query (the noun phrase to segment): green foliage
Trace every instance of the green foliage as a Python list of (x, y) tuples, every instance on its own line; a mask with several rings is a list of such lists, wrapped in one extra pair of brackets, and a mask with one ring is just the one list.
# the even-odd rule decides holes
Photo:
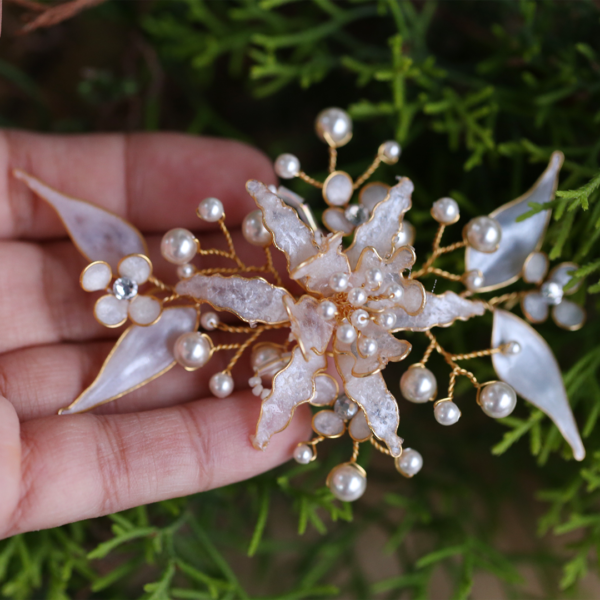
[[(484, 417), (460, 381), (457, 389), (464, 414), (459, 425), (439, 433), (428, 411), (402, 403), (401, 434), (425, 456), (425, 469), (413, 480), (401, 480), (389, 461), (360, 452), (369, 474), (369, 496), (353, 506), (338, 503), (323, 485), (328, 470), (348, 458), (349, 447), (327, 449), (308, 467), (282, 468), (245, 483), (88, 522), (15, 537), (0, 543), (0, 593), (8, 598), (214, 599), (431, 598), (443, 575), (443, 597), (469, 598), (481, 574), (494, 578), (510, 597), (526, 598), (534, 578), (544, 598), (582, 595), (588, 574), (597, 574), (600, 539), (600, 332), (597, 297), (585, 294), (600, 291), (600, 57), (597, 46), (600, 11), (592, 0), (569, 3), (547, 2), (414, 3), (395, 0), (228, 0), (158, 0), (152, 3), (108, 2), (49, 32), (33, 34), (29, 45), (2, 38), (0, 124), (56, 131), (167, 129), (231, 137), (256, 144), (272, 157), (285, 150), (299, 154), (304, 169), (317, 177), (325, 171), (326, 153), (310, 132), (315, 112), (330, 105), (344, 106), (355, 119), (355, 142), (340, 150), (340, 162), (352, 175), (362, 172), (381, 141), (393, 137), (403, 144), (399, 168), (382, 167), (378, 175), (390, 182), (399, 171), (414, 179), (416, 189), (410, 219), (418, 228), (417, 255), (424, 256), (436, 231), (428, 214), (432, 200), (450, 193), (458, 200), (465, 219), (487, 212), (527, 190), (555, 149), (566, 154), (558, 193), (547, 206), (532, 204), (529, 215), (552, 207), (553, 219), (544, 247), (552, 258), (579, 262), (576, 278), (587, 280), (574, 299), (587, 305), (588, 323), (580, 332), (567, 333), (548, 323), (540, 327), (565, 371), (565, 383), (587, 446), (588, 459), (576, 465), (559, 432), (539, 410), (522, 405), (499, 424)], [(489, 346), (489, 323), (462, 323), (440, 333), (441, 344), (459, 353)], [(482, 382), (494, 377), (488, 360), (476, 360), (475, 373)], [(461, 256), (449, 255), (439, 265), (460, 272)], [(416, 356), (424, 351), (423, 340), (410, 335)], [(391, 390), (396, 391), (399, 372), (389, 368)], [(310, 192), (302, 181), (289, 184), (302, 195)], [(447, 373), (433, 362), (441, 382)]]

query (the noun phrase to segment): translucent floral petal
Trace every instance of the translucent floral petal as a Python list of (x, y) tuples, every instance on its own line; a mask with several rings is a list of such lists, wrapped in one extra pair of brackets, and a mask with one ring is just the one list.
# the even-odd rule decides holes
[(346, 256), (342, 250), (342, 233), (338, 233), (324, 239), (319, 253), (313, 256), (295, 268), (290, 274), (291, 279), (300, 281), (304, 280), (303, 284), (306, 289), (324, 295), (331, 295), (335, 292), (329, 287), (329, 281), (332, 275), (336, 273), (350, 273), (350, 267)]
[(353, 358), (349, 356), (338, 354), (336, 358), (337, 368), (344, 382), (345, 393), (364, 410), (370, 428), (377, 437), (386, 443), (391, 455), (395, 457), (401, 455), (402, 439), (396, 434), (399, 424), (399, 412), (397, 403), (394, 397), (388, 390), (381, 373), (374, 374), (367, 377), (357, 378), (352, 375)]
[(173, 354), (173, 346), (176, 340), (181, 334), (196, 330), (198, 325), (198, 317), (196, 309), (192, 307), (175, 307), (165, 309), (161, 319), (154, 325), (146, 327), (131, 326), (124, 332), (107, 358), (95, 381), (67, 408), (61, 410), (59, 414), (70, 414), (87, 411), (95, 407), (118, 398), (148, 383), (164, 373), (176, 364)]
[(208, 276), (197, 274), (190, 278), (179, 282), (176, 286), (176, 292), (181, 295), (189, 296), (208, 303), (217, 310), (225, 310), (233, 313), (243, 320), (251, 324), (259, 322), (273, 324), (288, 322), (288, 316), (283, 303), (283, 297), (289, 295), (285, 289), (272, 285), (260, 277), (252, 278), (246, 278), (235, 275), (230, 277), (219, 275)]
[(319, 435), (329, 438), (333, 438), (340, 437), (344, 432), (346, 428), (345, 422), (338, 414), (331, 410), (322, 410), (315, 414), (312, 421), (313, 430)]
[(355, 416), (353, 417), (348, 426), (348, 431), (353, 440), (360, 442), (366, 441), (370, 439), (372, 434), (368, 424), (363, 410), (359, 410)]
[(143, 255), (131, 255), (122, 259), (118, 267), (118, 272), (121, 277), (126, 277), (141, 285), (147, 282), (152, 272), (152, 265), (149, 259)]
[(522, 297), (521, 304), (522, 310), (526, 317), (530, 322), (539, 323), (543, 322), (548, 318), (549, 308), (546, 298), (540, 292), (529, 292)]
[(288, 262), (288, 269), (291, 271), (312, 256), (317, 253), (317, 249), (313, 242), (313, 234), (310, 228), (303, 223), (294, 209), (286, 205), (277, 195), (273, 193), (263, 184), (254, 180), (249, 180), (246, 185), (248, 191), (262, 211), (265, 225), (268, 230), (272, 232), (275, 246), (286, 255)]
[(492, 348), (514, 341), (519, 343), (521, 351), (517, 354), (496, 353), (492, 356), (493, 364), (498, 377), (513, 387), (518, 394), (541, 410), (551, 418), (573, 450), (574, 457), (578, 460), (583, 460), (585, 452), (567, 397), (560, 369), (550, 348), (543, 338), (527, 323), (515, 315), (497, 308), (494, 312), (494, 321), (492, 337)]
[(361, 190), (359, 196), (359, 201), (362, 206), (367, 209), (370, 214), (375, 206), (386, 198), (389, 192), (390, 186), (380, 182), (372, 182), (365, 185)]
[(107, 288), (112, 279), (112, 271), (109, 264), (102, 261), (98, 261), (87, 266), (82, 273), (80, 278), (80, 282), (83, 289), (88, 292), (98, 291)]
[(402, 178), (398, 184), (390, 188), (387, 198), (375, 206), (369, 220), (356, 229), (354, 240), (346, 252), (352, 268), (356, 265), (363, 250), (370, 246), (376, 249), (381, 257), (391, 254), (394, 236), (400, 228), (404, 213), (411, 208), (411, 196), (414, 186), (408, 178)]
[(586, 312), (581, 306), (569, 300), (563, 300), (561, 303), (555, 306), (552, 311), (552, 317), (556, 324), (565, 329), (572, 331), (580, 329), (586, 321)]
[(548, 270), (549, 261), (547, 255), (543, 252), (533, 252), (528, 257), (525, 262), (523, 269), (523, 280), (528, 283), (540, 284), (544, 279)]
[(272, 435), (286, 428), (290, 421), (297, 406), (310, 401), (314, 397), (315, 389), (314, 377), (318, 371), (326, 367), (326, 358), (310, 352), (306, 361), (300, 349), (296, 347), (293, 352), (291, 361), (286, 367), (275, 375), (271, 392), (263, 401), (256, 432), (252, 439), (253, 445), (259, 449), (265, 449)]
[(483, 253), (467, 247), (465, 257), (466, 271), (480, 270), (484, 277), (484, 287), (479, 292), (496, 289), (518, 280), (527, 257), (541, 246), (550, 217), (550, 210), (542, 211), (523, 221), (517, 223), (517, 218), (530, 210), (529, 203), (544, 204), (552, 199), (557, 185), (558, 174), (562, 165), (564, 157), (561, 152), (553, 152), (547, 168), (531, 189), (519, 198), (502, 206), (489, 215), (499, 222), (502, 228), (502, 238), (498, 249), (492, 253)]
[(135, 324), (141, 326), (148, 326), (156, 322), (161, 315), (162, 309), (162, 302), (158, 299), (152, 296), (146, 295), (138, 295), (131, 300), (129, 304), (128, 313), (131, 320)]
[(461, 297), (453, 292), (449, 291), (437, 296), (427, 291), (425, 307), (422, 312), (415, 316), (409, 316), (404, 309), (395, 309), (397, 319), (394, 331), (404, 330), (419, 331), (426, 331), (434, 327), (447, 327), (453, 324), (457, 319), (465, 321), (473, 317), (483, 315), (485, 311), (485, 306), (483, 302), (470, 300)]
[[(576, 263), (568, 262), (558, 264), (551, 272), (548, 279), (548, 280), (556, 283), (563, 288), (569, 283), (572, 277), (572, 272), (578, 269), (579, 267)], [(571, 288), (565, 291), (565, 295), (570, 295), (576, 292), (580, 288), (583, 283), (583, 279), (581, 279)]]
[(96, 302), (94, 308), (94, 315), (99, 322), (104, 325), (112, 328), (121, 326), (127, 320), (129, 303), (129, 300), (120, 300), (111, 294), (107, 294), (99, 298)]
[(137, 229), (115, 214), (92, 204), (88, 202), (71, 198), (55, 190), (21, 170), (15, 170), (14, 174), (16, 178), (26, 183), (29, 188), (52, 206), (63, 222), (71, 238), (78, 249), (90, 262), (103, 261), (109, 264), (115, 274), (121, 258), (131, 254), (147, 254), (146, 244), (141, 234)]
[(283, 298), (284, 305), (288, 313), (292, 331), (306, 359), (311, 351), (320, 354), (324, 353), (331, 338), (334, 326), (332, 322), (326, 320), (321, 317), (318, 310), (319, 302), (311, 296), (303, 295), (298, 302), (294, 302), (293, 298), (288, 295)]
[(319, 406), (331, 405), (335, 401), (339, 394), (339, 387), (337, 381), (329, 375), (325, 374), (320, 374), (315, 377), (315, 385), (316, 391), (314, 396), (310, 402), (314, 405)]
[(325, 226), (330, 232), (342, 232), (346, 235), (351, 234), (354, 230), (354, 225), (346, 218), (344, 209), (330, 207), (323, 212), (322, 219)]

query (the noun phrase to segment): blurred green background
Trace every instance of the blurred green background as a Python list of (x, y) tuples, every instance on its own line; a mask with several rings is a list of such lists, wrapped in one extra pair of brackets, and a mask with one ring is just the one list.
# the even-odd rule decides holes
[[(313, 119), (320, 109), (333, 105), (347, 109), (356, 121), (353, 142), (340, 151), (340, 165), (356, 177), (368, 165), (381, 141), (396, 138), (404, 148), (400, 163), (377, 172), (389, 184), (397, 174), (410, 176), (416, 186), (410, 220), (417, 228), (417, 256), (425, 257), (436, 230), (428, 211), (434, 199), (449, 194), (459, 201), (464, 218), (487, 213), (530, 188), (555, 148), (566, 153), (559, 189), (570, 192), (554, 201), (554, 218), (544, 247), (554, 260), (577, 260), (587, 281), (575, 299), (587, 305), (588, 323), (580, 332), (566, 333), (550, 322), (538, 327), (559, 360), (588, 453), (584, 463), (576, 463), (555, 427), (524, 401), (503, 423), (493, 422), (476, 407), (474, 391), (462, 381), (457, 389), (463, 416), (459, 424), (441, 432), (428, 410), (401, 401), (401, 435), (424, 455), (424, 470), (411, 481), (400, 477), (388, 458), (361, 452), (360, 463), (368, 467), (369, 487), (365, 497), (351, 506), (337, 503), (322, 485), (329, 470), (349, 456), (350, 446), (330, 443), (310, 467), (285, 466), (259, 478), (227, 488), (0, 542), (0, 592), (7, 598), (289, 599), (312, 598), (597, 598), (600, 533), (600, 325), (597, 318), (600, 269), (600, 45), (600, 4), (596, 1), (403, 2), (396, 0), (110, 0), (51, 27), (22, 33), (23, 24), (37, 11), (5, 0), (0, 56), (0, 122), (2, 126), (54, 132), (170, 130), (235, 138), (254, 144), (273, 158), (285, 150), (298, 155), (305, 170), (318, 178), (326, 173), (327, 152), (314, 134)], [(439, 341), (455, 353), (488, 347), (491, 321), (485, 317), (441, 331)], [(483, 381), (494, 378), (489, 359), (474, 361), (474, 373)], [(399, 396), (398, 379), (406, 365), (399, 364), (386, 369), (390, 389)], [(439, 261), (442, 267), (459, 272), (463, 265), (459, 252)], [(319, 208), (318, 193), (295, 181), (291, 186)], [(441, 388), (448, 374), (441, 363), (433, 361)], [(424, 350), (423, 336), (412, 335), (416, 357)], [(449, 231), (448, 243), (460, 238), (460, 231)]]

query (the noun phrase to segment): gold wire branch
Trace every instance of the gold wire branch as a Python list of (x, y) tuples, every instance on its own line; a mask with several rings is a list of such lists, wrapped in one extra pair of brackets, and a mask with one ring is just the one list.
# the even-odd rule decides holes
[(353, 451), (352, 456), (350, 460), (351, 463), (355, 463), (357, 461), (360, 449), (360, 443), (357, 441), (353, 441)]
[(266, 267), (268, 271), (274, 276), (276, 284), (281, 287), (283, 287), (283, 282), (278, 271), (274, 266), (272, 254), (269, 245), (264, 248), (266, 259)]
[(323, 187), (323, 183), (316, 180), (305, 173), (306, 172), (301, 171), (297, 174), (297, 177), (317, 188), (322, 189)]
[(238, 350), (232, 358), (224, 372), (229, 373), (241, 357), (246, 349), (265, 331), (266, 327), (258, 327), (254, 334), (247, 339), (244, 343), (239, 346)]
[(353, 190), (358, 189), (364, 182), (368, 180), (378, 167), (381, 163), (381, 158), (378, 154), (377, 156), (369, 167), (353, 184)]
[(225, 223), (225, 214), (219, 221), (219, 224), (228, 244), (230, 255), (230, 259), (231, 257), (242, 270), (246, 267), (243, 262), (236, 253), (232, 238), (228, 229)]
[(331, 173), (335, 170), (337, 162), (337, 151), (335, 147), (331, 146), (329, 146), (329, 173)]
[(485, 357), (500, 353), (506, 348), (507, 344), (502, 345), (497, 347), (484, 350), (476, 351), (466, 354), (456, 354), (450, 356), (453, 361), (460, 360), (469, 360), (471, 359)]
[(462, 281), (462, 276), (455, 274), (449, 272), (435, 267), (431, 267), (428, 269), (428, 273), (437, 275), (443, 278), (454, 281)]
[(369, 440), (372, 445), (380, 452), (389, 456), (391, 455), (390, 451), (386, 448), (384, 447), (375, 440), (373, 436), (371, 436), (370, 440)]

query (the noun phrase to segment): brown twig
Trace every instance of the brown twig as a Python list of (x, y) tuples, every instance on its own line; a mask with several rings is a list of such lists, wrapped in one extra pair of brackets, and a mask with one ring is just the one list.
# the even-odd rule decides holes
[(62, 22), (72, 18), (81, 12), (105, 2), (105, 0), (73, 0), (55, 5), (45, 6), (31, 0), (8, 0), (33, 12), (38, 13), (33, 19), (22, 28), (20, 33), (25, 34), (41, 28), (46, 28), (54, 26)]

